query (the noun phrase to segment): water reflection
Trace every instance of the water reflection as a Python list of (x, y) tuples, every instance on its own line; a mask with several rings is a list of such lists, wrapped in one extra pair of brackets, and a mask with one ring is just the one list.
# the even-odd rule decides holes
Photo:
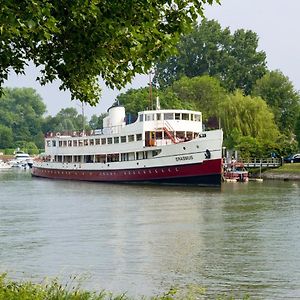
[(130, 295), (156, 293), (175, 284), (183, 285), (193, 283), (209, 287), (208, 293), (215, 294), (236, 290), (263, 299), (283, 299), (300, 297), (300, 258), (298, 252), (300, 244), (300, 206), (299, 202), (300, 191), (299, 182), (273, 182), (238, 184), (225, 184), (219, 189), (154, 186), (134, 186), (46, 180), (31, 178), (29, 173), (11, 172), (0, 173), (0, 271), (10, 271), (17, 277), (33, 277), (39, 279), (44, 276), (59, 276), (67, 281), (70, 274), (89, 274), (84, 285), (89, 288), (104, 288), (116, 291), (128, 291)]

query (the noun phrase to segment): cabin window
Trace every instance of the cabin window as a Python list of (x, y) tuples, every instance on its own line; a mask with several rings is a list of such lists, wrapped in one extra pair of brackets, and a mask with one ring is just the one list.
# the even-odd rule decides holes
[(121, 136), (121, 143), (126, 143), (126, 136)]
[(63, 141), (63, 147), (66, 147), (67, 145), (67, 141)]
[(83, 146), (83, 140), (78, 140), (78, 146), (81, 146), (79, 147)]
[(153, 121), (154, 119), (154, 114), (146, 114), (145, 116), (145, 120), (148, 121)]
[(164, 120), (173, 120), (173, 113), (164, 113)]
[(145, 154), (144, 153), (146, 152), (142, 151), (140, 152), (136, 152), (136, 159), (139, 160), (144, 159), (145, 158)]
[(52, 140), (52, 146), (55, 147), (56, 147), (56, 140)]
[(51, 141), (49, 140), (46, 141), (47, 147), (51, 147)]
[(135, 160), (135, 153), (134, 152), (130, 152), (129, 154), (128, 152), (128, 160), (130, 161)]
[(134, 135), (129, 135), (128, 138), (128, 142), (133, 142), (134, 140)]
[(114, 144), (118, 144), (119, 142), (119, 137), (114, 137)]
[(161, 140), (162, 138), (162, 131), (157, 131), (155, 134), (156, 139)]
[(64, 156), (63, 159), (65, 163), (71, 163), (72, 161), (72, 156), (68, 155), (66, 156)]
[(161, 120), (161, 114), (159, 113), (157, 114), (156, 115), (156, 120), (159, 120), (157, 121)]
[(102, 138), (101, 140), (101, 144), (104, 145), (106, 144), (106, 138)]
[(85, 139), (84, 142), (84, 146), (88, 146), (88, 139)]
[(78, 143), (77, 140), (73, 140), (73, 146), (76, 147), (77, 147)]
[(84, 158), (84, 162), (89, 163), (93, 163), (93, 156), (91, 155), (85, 155)]
[(92, 147), (94, 144), (94, 139), (90, 139), (89, 142)]
[(78, 163), (81, 162), (81, 156), (79, 155), (75, 155), (73, 159), (74, 159), (74, 163)]
[(112, 138), (110, 137), (111, 138), (107, 138), (107, 142), (108, 144), (112, 144)]
[(106, 161), (106, 155), (104, 154), (99, 154), (95, 155), (95, 162), (100, 163), (105, 163)]
[(182, 116), (182, 120), (189, 120), (190, 118), (189, 119), (189, 114), (185, 113), (183, 113)]
[(142, 139), (142, 134), (136, 134), (136, 139), (137, 141), (141, 141)]
[(175, 120), (180, 120), (180, 113), (175, 113)]
[(176, 137), (180, 139), (184, 139), (185, 137), (185, 132), (183, 131), (177, 131), (176, 133)]
[(139, 152), (136, 152), (136, 159), (138, 160), (145, 159), (149, 156), (148, 155), (147, 151), (143, 151)]
[(157, 155), (161, 152), (159, 150), (153, 150), (152, 153), (152, 157), (158, 156)]
[(129, 160), (129, 156), (128, 153), (121, 153), (121, 161), (128, 161)]
[(113, 153), (115, 154), (107, 154), (107, 162), (118, 162), (119, 160), (119, 154), (117, 153)]
[(195, 114), (194, 117), (194, 121), (199, 122), (201, 121), (201, 115), (199, 114)]
[(63, 159), (61, 155), (57, 155), (59, 156), (56, 156), (56, 161), (59, 162), (63, 162)]
[(141, 114), (140, 113), (139, 120), (141, 122), (143, 122), (143, 116), (145, 115)]
[(72, 140), (68, 140), (68, 147), (72, 147)]
[(188, 140), (192, 140), (193, 138), (193, 132), (188, 132), (187, 131), (186, 136)]
[(95, 139), (95, 143), (96, 145), (100, 145), (100, 139)]

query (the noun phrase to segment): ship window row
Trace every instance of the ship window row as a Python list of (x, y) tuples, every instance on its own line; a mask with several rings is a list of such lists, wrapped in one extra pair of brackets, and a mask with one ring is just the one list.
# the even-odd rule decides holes
[[(130, 142), (138, 141), (142, 141), (142, 134), (138, 134), (134, 135), (115, 137), (101, 138), (90, 139), (70, 140), (59, 140), (58, 143), (58, 147), (78, 147), (87, 146), (116, 144)], [(171, 136), (177, 139), (178, 141), (191, 140), (195, 138), (199, 135), (199, 132), (177, 131), (171, 131), (167, 132), (163, 131), (155, 131), (149, 132), (145, 132), (146, 144), (149, 139), (164, 140), (170, 140)], [(47, 147), (56, 147), (57, 141), (55, 140), (46, 140)]]
[[(89, 146), (100, 145), (113, 144), (124, 143), (128, 142), (141, 141), (142, 139), (142, 134), (131, 134), (133, 135), (123, 136), (114, 137), (102, 138), (89, 139), (71, 140), (59, 140), (58, 143), (58, 147), (72, 147)], [(47, 140), (46, 143), (47, 143), (47, 147), (56, 147), (57, 145), (57, 141), (55, 140)]]
[(139, 119), (140, 122), (147, 121), (152, 121), (171, 120), (183, 120), (190, 121), (201, 122), (202, 121), (201, 116), (201, 114), (185, 113), (173, 113), (169, 112), (171, 113), (148, 113), (140, 114)]
[(105, 163), (125, 161), (130, 161), (148, 159), (152, 158), (158, 155), (161, 151), (162, 150), (149, 150), (147, 151), (130, 152), (122, 153), (99, 154), (91, 155), (55, 155), (54, 158), (54, 162), (65, 163)]

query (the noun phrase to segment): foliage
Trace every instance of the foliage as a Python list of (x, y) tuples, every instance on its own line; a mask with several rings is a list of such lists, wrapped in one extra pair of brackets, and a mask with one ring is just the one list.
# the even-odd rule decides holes
[(299, 150), (300, 148), (300, 113), (299, 111), (295, 124), (295, 132), (296, 138), (298, 145)]
[(69, 89), (73, 98), (95, 105), (98, 101), (100, 90), (97, 77), (101, 75), (107, 86), (121, 88), (138, 73), (146, 72), (158, 56), (163, 58), (172, 53), (174, 44), (178, 41), (179, 36), (188, 29), (190, 25), (203, 11), (203, 4), (217, 2), (219, 0), (185, 0), (163, 1), (159, 0), (145, 1), (131, 0), (133, 1), (67, 0), (54, 1), (46, 0), (32, 0), (20, 1), (2, 0), (0, 18), (1, 49), (0, 72), (0, 87), (7, 78), (8, 73), (11, 69), (19, 73), (24, 73), (24, 67), (28, 61), (33, 61), (35, 65), (42, 68), (42, 77), (38, 79), (43, 85), (59, 78), (62, 82), (60, 89)]
[(264, 52), (257, 50), (258, 44), (258, 38), (256, 33), (240, 29), (231, 34), (229, 28), (222, 29), (220, 25), (217, 21), (203, 19), (200, 25), (195, 25), (192, 32), (182, 37), (177, 47), (177, 55), (173, 55), (165, 61), (162, 60), (157, 63), (155, 80), (163, 87), (168, 86), (183, 76), (192, 77), (199, 76), (207, 74), (219, 78), (222, 84), (227, 90), (232, 91), (238, 88), (243, 90), (248, 95), (251, 91), (254, 83), (266, 73), (266, 56)]
[(224, 100), (226, 93), (223, 88), (222, 89), (218, 80), (209, 76), (205, 75), (205, 76), (189, 78), (187, 77), (183, 77), (179, 80), (173, 83), (173, 84), (170, 88), (174, 93), (178, 99), (184, 103), (190, 103), (194, 110), (198, 110), (202, 112), (204, 122), (207, 121), (210, 117), (214, 117), (218, 115), (218, 108), (221, 102)]
[[(0, 274), (0, 300), (79, 300), (131, 300), (135, 299), (126, 295), (127, 294), (114, 295), (110, 292), (102, 290), (101, 292), (95, 292), (87, 291), (75, 286), (62, 285), (55, 279), (49, 283), (35, 284), (31, 282), (18, 282), (10, 280), (7, 278), (6, 274)], [(172, 288), (167, 292), (160, 295), (147, 298), (143, 296), (141, 299), (146, 300), (186, 300), (207, 299), (206, 289), (197, 285), (189, 285), (183, 289), (177, 288)], [(235, 298), (233, 295), (229, 296), (225, 295), (216, 296), (216, 299), (221, 300), (229, 299), (234, 300)], [(240, 297), (236, 298), (245, 300), (251, 298), (247, 295)]]
[(241, 158), (245, 159), (249, 159), (254, 157), (259, 158), (270, 158), (274, 156), (278, 158), (288, 155), (290, 153), (290, 149), (291, 144), (286, 144), (281, 138), (277, 140), (273, 141), (269, 140), (263, 140), (256, 138), (248, 136), (243, 136), (238, 139), (234, 148), (239, 151)]
[(42, 122), (42, 117), (46, 109), (45, 105), (40, 97), (33, 88), (6, 88), (5, 93), (0, 99), (0, 104), (1, 108), (0, 113), (0, 121), (2, 132), (5, 127), (11, 129), (5, 133), (12, 133), (13, 141), (6, 138), (6, 144), (2, 147), (9, 147), (19, 141), (33, 142), (40, 147), (44, 142), (40, 135)]
[(190, 78), (184, 77), (173, 83), (173, 85), (165, 89), (165, 90), (153, 88), (151, 98), (149, 88), (131, 89), (117, 97), (115, 104), (120, 104), (125, 106), (126, 112), (135, 116), (140, 111), (153, 109), (157, 96), (159, 99), (160, 107), (163, 109), (182, 109), (201, 110), (206, 120), (210, 117), (216, 115), (217, 108), (219, 104), (225, 96), (225, 92), (221, 87), (217, 79), (207, 76), (203, 76), (201, 77)]
[(262, 157), (262, 145), (256, 138), (249, 136), (241, 136), (239, 140), (237, 145), (236, 145), (235, 149), (239, 151), (241, 158), (245, 159), (249, 159), (253, 157)]
[(61, 109), (54, 117), (50, 116), (46, 117), (43, 124), (43, 132), (55, 132), (74, 131), (78, 131), (84, 129), (82, 128), (87, 129), (86, 127), (87, 122), (86, 117), (85, 117), (81, 114), (79, 114), (75, 108), (64, 108), (66, 109)]
[(103, 128), (103, 119), (109, 114), (107, 113), (103, 113), (101, 114), (100, 115), (100, 116), (95, 115), (95, 114), (91, 116), (91, 118), (89, 122), (89, 125), (91, 129), (96, 130), (94, 129), (99, 129)]
[(8, 148), (12, 146), (13, 144), (13, 134), (12, 129), (4, 125), (0, 124), (0, 149), (4, 148)]
[(135, 116), (139, 111), (148, 110), (154, 109), (155, 103), (158, 96), (161, 109), (191, 109), (195, 107), (187, 102), (180, 101), (180, 100), (174, 93), (171, 89), (165, 90), (165, 91), (152, 88), (152, 96), (150, 96), (149, 88), (140, 88), (138, 89), (131, 89), (126, 92), (119, 95), (116, 100), (115, 104), (119, 104), (124, 106), (127, 113)]
[(244, 96), (239, 90), (235, 93), (227, 96), (226, 100), (221, 103), (219, 107), (219, 114), (225, 138), (230, 137), (234, 131), (236, 140), (238, 134), (240, 136), (247, 136), (255, 138), (262, 141), (267, 141), (276, 142), (279, 136), (279, 132), (274, 120), (274, 116), (267, 105), (265, 101), (258, 97)]
[(300, 97), (299, 93), (295, 90), (293, 85), (289, 79), (281, 72), (277, 70), (266, 73), (262, 78), (258, 80), (254, 86), (253, 91), (253, 95), (262, 97), (267, 103), (271, 108), (273, 112), (275, 117), (275, 121), (280, 130), (288, 134), (294, 131), (295, 126), (295, 122), (300, 110)]

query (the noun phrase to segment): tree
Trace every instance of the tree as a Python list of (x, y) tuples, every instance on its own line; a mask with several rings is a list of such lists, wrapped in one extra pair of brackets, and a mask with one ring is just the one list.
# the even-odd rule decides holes
[(149, 88), (140, 88), (138, 89), (130, 89), (125, 93), (118, 95), (115, 104), (119, 103), (119, 104), (124, 106), (127, 114), (129, 114), (132, 116), (136, 116), (139, 111), (149, 110), (154, 109), (156, 105), (156, 100), (158, 96), (160, 107), (163, 109), (190, 109), (195, 108), (190, 103), (181, 101), (171, 89), (164, 90), (160, 90), (153, 88), (151, 94)]
[(300, 111), (299, 111), (295, 124), (295, 132), (296, 138), (298, 145), (298, 149), (300, 149)]
[(264, 52), (257, 50), (258, 44), (258, 38), (257, 34), (249, 30), (247, 31), (240, 29), (231, 34), (229, 28), (222, 29), (220, 25), (217, 21), (203, 19), (200, 25), (195, 25), (191, 33), (183, 36), (177, 46), (177, 55), (173, 55), (165, 61), (161, 60), (157, 63), (155, 80), (163, 87), (169, 86), (173, 82), (179, 79), (183, 76), (192, 77), (199, 76), (207, 74), (219, 78), (223, 86), (229, 91), (233, 91), (238, 88), (243, 90), (245, 94), (249, 94), (254, 83), (266, 73), (266, 56)]
[(109, 114), (107, 113), (103, 113), (101, 114), (100, 115), (100, 116), (95, 115), (95, 114), (91, 116), (91, 118), (89, 122), (89, 125), (92, 130), (99, 129), (103, 128), (103, 119)]
[(46, 0), (30, 0), (21, 2), (8, 0), (1, 0), (0, 26), (1, 40), (0, 81), (0, 87), (7, 78), (9, 70), (13, 69), (17, 73), (24, 73), (24, 67), (28, 61), (33, 61), (35, 65), (42, 68), (41, 85), (59, 78), (62, 82), (60, 89), (70, 89), (72, 97), (93, 105), (98, 102), (100, 91), (97, 77), (101, 75), (107, 86), (121, 88), (138, 73), (146, 72), (157, 57), (166, 57), (172, 50), (180, 35), (188, 29), (190, 25), (203, 11), (203, 4), (208, 3), (219, 2), (219, 0), (184, 0), (120, 1), (112, 0), (108, 1), (92, 0), (88, 1), (76, 0), (71, 1), (67, 0), (54, 1)]
[(300, 107), (300, 97), (299, 93), (295, 90), (293, 85), (287, 76), (284, 76), (282, 72), (278, 70), (266, 73), (262, 78), (258, 80), (254, 86), (252, 94), (255, 96), (259, 96), (263, 98), (268, 104), (271, 108), (273, 112), (275, 117), (275, 121), (280, 130), (284, 133), (289, 134), (294, 131), (296, 119), (298, 115)]
[(170, 88), (175, 94), (179, 100), (180, 100), (184, 103), (190, 103), (194, 110), (198, 110), (202, 112), (204, 122), (205, 120), (206, 122), (209, 118), (218, 116), (218, 108), (219, 104), (223, 101), (226, 96), (225, 90), (220, 86), (220, 82), (215, 78), (205, 75), (207, 76), (195, 77), (191, 78), (183, 77), (179, 80), (173, 83), (173, 84)]
[(247, 136), (255, 138), (261, 141), (267, 141), (276, 142), (279, 136), (279, 132), (274, 120), (274, 116), (272, 112), (265, 101), (259, 97), (243, 96), (242, 92), (238, 91), (236, 93), (228, 96), (219, 106), (219, 115), (221, 119), (222, 128), (224, 129), (224, 135), (226, 140), (227, 138), (232, 139), (234, 133), (235, 139), (235, 144), (237, 143), (239, 138), (243, 136)]
[(61, 109), (54, 117), (50, 116), (46, 117), (44, 121), (43, 127), (43, 131), (46, 132), (54, 132), (75, 131), (79, 131), (83, 129), (87, 129), (86, 126), (87, 122), (86, 118), (82, 114), (78, 114), (77, 110), (73, 107), (69, 108)]
[(11, 128), (8, 128), (8, 127), (1, 124), (0, 125), (0, 149), (3, 149), (12, 147), (13, 143), (13, 134)]
[(28, 142), (35, 139), (35, 142), (43, 143), (38, 137), (40, 136), (42, 121), (42, 117), (46, 109), (46, 107), (41, 98), (33, 88), (5, 88), (5, 94), (0, 99), (0, 104), (1, 108), (0, 113), (0, 124), (11, 129), (13, 138), (13, 145), (18, 141), (24, 141)]

